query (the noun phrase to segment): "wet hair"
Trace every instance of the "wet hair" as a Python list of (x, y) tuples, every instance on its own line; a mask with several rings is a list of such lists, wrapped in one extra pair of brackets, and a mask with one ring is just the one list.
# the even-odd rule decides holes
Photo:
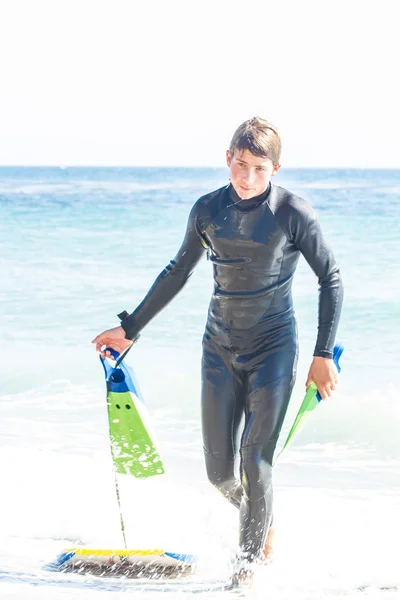
[(229, 151), (232, 157), (235, 150), (242, 152), (247, 150), (255, 156), (262, 157), (267, 157), (271, 159), (275, 167), (279, 165), (281, 150), (281, 139), (276, 127), (266, 120), (259, 117), (253, 117), (240, 125), (235, 132), (230, 144)]

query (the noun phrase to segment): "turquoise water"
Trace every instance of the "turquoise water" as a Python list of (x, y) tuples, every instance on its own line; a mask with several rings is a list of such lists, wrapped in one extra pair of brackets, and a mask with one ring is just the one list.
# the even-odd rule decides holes
[[(132, 310), (179, 247), (191, 206), (199, 196), (228, 182), (225, 169), (185, 168), (0, 168), (0, 233), (2, 276), (1, 292), (3, 356), (0, 366), (1, 395), (0, 450), (7, 493), (1, 499), (0, 553), (3, 561), (0, 582), (11, 596), (21, 598), (32, 577), (38, 577), (41, 597), (51, 596), (50, 579), (42, 578), (41, 564), (69, 543), (121, 545), (109, 462), (102, 368), (89, 341), (103, 329), (119, 324), (115, 315), (123, 309)], [(341, 382), (335, 397), (319, 407), (291, 450), (283, 456), (275, 474), (279, 554), (265, 583), (278, 598), (311, 596), (314, 587), (328, 596), (340, 593), (352, 594), (360, 584), (379, 594), (379, 586), (400, 581), (391, 558), (391, 547), (399, 533), (400, 475), (399, 341), (400, 321), (400, 171), (326, 170), (282, 170), (273, 181), (308, 199), (316, 209), (342, 271), (345, 287), (345, 302), (338, 338), (344, 345)], [(236, 539), (237, 515), (206, 483), (202, 460), (199, 420), (199, 378), (200, 344), (212, 287), (212, 266), (204, 259), (183, 292), (145, 329), (130, 358), (142, 386), (168, 473), (162, 480), (126, 484), (125, 511), (132, 516), (130, 545), (173, 544), (171, 550), (199, 552), (199, 579), (226, 576)], [(286, 432), (300, 403), (316, 336), (317, 280), (303, 259), (296, 275), (294, 292), (300, 339), (299, 373), (285, 427)], [(308, 553), (319, 563), (319, 570), (302, 570), (300, 557)], [(56, 581), (70, 598), (81, 597), (68, 578)], [(136, 588), (102, 589), (111, 598)], [(292, 588), (284, 576), (289, 564), (296, 577)], [(321, 545), (329, 556), (329, 565), (320, 557)], [(346, 549), (339, 534), (346, 530)], [(379, 547), (379, 561), (370, 549)], [(93, 592), (85, 588), (86, 599)]]

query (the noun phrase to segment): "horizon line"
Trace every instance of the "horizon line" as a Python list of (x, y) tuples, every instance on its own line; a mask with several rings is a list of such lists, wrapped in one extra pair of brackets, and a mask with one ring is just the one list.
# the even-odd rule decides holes
[[(113, 164), (86, 164), (82, 165), (78, 164), (0, 164), (0, 168), (57, 168), (62, 170), (70, 168), (76, 169), (83, 168), (99, 168), (112, 169), (119, 168), (168, 169), (211, 169), (226, 170), (227, 166), (205, 165), (146, 165), (124, 164), (114, 165)], [(399, 166), (381, 167), (359, 166), (281, 166), (282, 170), (286, 169), (323, 170), (331, 169), (344, 170), (372, 170), (376, 171), (381, 170), (400, 170), (400, 164)]]

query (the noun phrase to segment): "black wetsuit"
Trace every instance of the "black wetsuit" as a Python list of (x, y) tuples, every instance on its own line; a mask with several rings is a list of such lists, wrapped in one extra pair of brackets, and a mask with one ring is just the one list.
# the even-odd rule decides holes
[[(203, 343), (202, 378), (202, 420), (205, 458), (209, 480), (240, 510), (240, 543), (241, 555), (251, 561), (260, 558), (272, 516), (272, 465), (273, 455), (295, 380), (297, 357), (297, 336), (291, 289), (294, 272), (301, 252), (319, 278), (319, 302), (318, 335), (314, 355), (331, 358), (343, 297), (339, 270), (313, 211), (307, 202), (282, 188), (270, 184), (264, 194), (249, 200), (241, 200), (231, 185), (215, 191), (199, 199), (190, 213), (186, 234), (179, 252), (156, 280), (145, 299), (131, 315), (121, 322), (128, 338), (134, 339), (151, 319), (180, 291), (190, 276), (196, 264), (207, 250), (213, 265), (215, 283)], [(235, 478), (234, 465), (240, 452), (240, 479)]]

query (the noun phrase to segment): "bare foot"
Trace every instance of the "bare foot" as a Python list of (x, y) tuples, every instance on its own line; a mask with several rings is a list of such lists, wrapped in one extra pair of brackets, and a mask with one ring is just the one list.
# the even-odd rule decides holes
[(265, 543), (263, 552), (265, 561), (267, 563), (271, 562), (273, 553), (273, 543), (275, 531), (273, 526), (271, 526), (267, 534), (266, 541)]

